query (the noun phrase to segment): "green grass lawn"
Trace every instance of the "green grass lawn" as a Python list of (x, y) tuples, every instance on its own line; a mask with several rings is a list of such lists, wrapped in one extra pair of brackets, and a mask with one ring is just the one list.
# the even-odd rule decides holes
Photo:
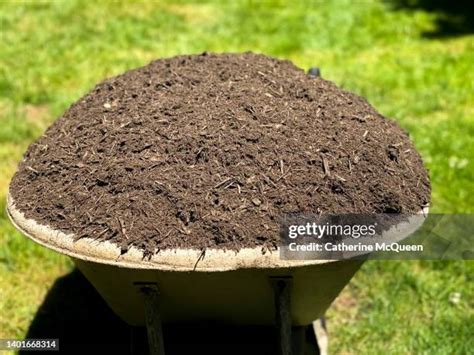
[[(72, 269), (72, 263), (65, 258), (27, 241), (10, 225), (4, 212), (7, 186), (26, 147), (73, 102), (104, 78), (147, 63), (158, 57), (206, 51), (235, 52), (250, 50), (292, 60), (301, 67), (320, 66), (324, 77), (367, 98), (382, 113), (397, 120), (410, 133), (430, 172), (433, 186), (432, 211), (443, 213), (474, 213), (474, 35), (467, 33), (446, 35), (438, 26), (441, 14), (421, 9), (395, 8), (397, 1), (373, 1), (356, 2), (342, 1), (295, 2), (288, 8), (283, 1), (175, 2), (112, 3), (85, 1), (61, 1), (34, 3), (0, 2), (0, 195), (2, 210), (0, 217), (0, 338), (23, 338), (42, 299), (55, 279)], [(469, 353), (474, 347), (474, 262), (371, 261), (365, 264), (328, 313), (330, 332), (330, 348), (333, 353)], [(452, 296), (460, 294), (459, 302)]]

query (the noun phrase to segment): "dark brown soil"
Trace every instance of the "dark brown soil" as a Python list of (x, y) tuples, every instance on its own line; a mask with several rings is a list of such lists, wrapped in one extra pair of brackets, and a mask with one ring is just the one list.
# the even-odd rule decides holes
[(117, 243), (124, 253), (132, 245), (142, 249), (148, 256), (164, 248), (187, 247), (200, 249), (216, 247), (236, 250), (243, 247), (273, 248), (279, 241), (279, 217), (287, 213), (303, 212), (354, 213), (417, 212), (430, 201), (430, 182), (420, 157), (404, 131), (394, 122), (383, 117), (362, 98), (340, 89), (326, 80), (309, 76), (289, 62), (250, 53), (217, 55), (205, 53), (197, 56), (182, 56), (155, 61), (146, 66), (106, 80), (68, 109), (27, 152), (9, 189), (17, 208), (31, 218), (65, 232), (74, 233), (77, 238), (88, 237)]

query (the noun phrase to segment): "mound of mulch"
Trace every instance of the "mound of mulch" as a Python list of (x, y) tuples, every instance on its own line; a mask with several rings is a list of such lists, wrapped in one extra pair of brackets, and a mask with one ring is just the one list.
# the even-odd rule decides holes
[(417, 212), (430, 201), (430, 183), (421, 159), (406, 133), (394, 122), (383, 117), (362, 98), (339, 88), (329, 81), (309, 76), (289, 62), (254, 54), (205, 54), (158, 60), (146, 66), (104, 81), (68, 109), (27, 152), (11, 184), (10, 191), (16, 207), (28, 217), (79, 238), (86, 237), (114, 242), (125, 252), (131, 246), (141, 248), (147, 256), (166, 248), (223, 248), (236, 250), (242, 247), (275, 247), (279, 240), (280, 216), (289, 213), (378, 213)]

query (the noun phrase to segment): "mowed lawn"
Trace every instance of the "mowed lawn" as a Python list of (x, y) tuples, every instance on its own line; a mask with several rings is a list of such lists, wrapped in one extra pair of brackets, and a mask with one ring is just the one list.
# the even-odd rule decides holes
[[(24, 336), (43, 298), (55, 279), (71, 270), (73, 266), (68, 259), (38, 246), (22, 237), (10, 224), (4, 211), (8, 184), (27, 146), (71, 104), (104, 78), (147, 63), (155, 58), (202, 51), (235, 52), (250, 50), (292, 60), (301, 67), (319, 66), (324, 77), (367, 98), (381, 113), (398, 121), (410, 134), (430, 171), (433, 188), (431, 211), (442, 213), (474, 213), (474, 37), (468, 25), (448, 30), (444, 24), (449, 14), (416, 7), (411, 8), (400, 6), (404, 1), (342, 1), (292, 2), (280, 1), (172, 2), (96, 2), (90, 1), (0, 2), (0, 338), (20, 338)], [(470, 353), (474, 347), (474, 263), (470, 261), (372, 261), (365, 264), (328, 313), (330, 336), (331, 353)], [(456, 21), (464, 21), (462, 12)]]

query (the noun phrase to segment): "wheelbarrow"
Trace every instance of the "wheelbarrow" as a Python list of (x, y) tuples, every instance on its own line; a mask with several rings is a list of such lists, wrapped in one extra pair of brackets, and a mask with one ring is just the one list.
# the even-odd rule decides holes
[[(362, 264), (364, 260), (283, 260), (277, 252), (267, 252), (263, 254), (261, 248), (246, 248), (236, 252), (210, 248), (204, 252), (188, 249), (163, 250), (148, 259), (135, 247), (122, 255), (120, 248), (109, 242), (100, 242), (87, 238), (76, 240), (71, 236), (27, 218), (16, 208), (14, 200), (9, 195), (7, 211), (12, 223), (25, 235), (41, 245), (71, 257), (77, 266), (117, 315), (130, 325), (146, 325), (151, 354), (163, 354), (162, 322), (170, 323), (209, 320), (235, 325), (276, 325), (278, 330), (280, 354), (291, 354), (292, 330), (309, 325), (324, 314), (327, 309)], [(425, 218), (412, 218), (398, 234), (398, 239), (403, 239), (421, 226)]]

